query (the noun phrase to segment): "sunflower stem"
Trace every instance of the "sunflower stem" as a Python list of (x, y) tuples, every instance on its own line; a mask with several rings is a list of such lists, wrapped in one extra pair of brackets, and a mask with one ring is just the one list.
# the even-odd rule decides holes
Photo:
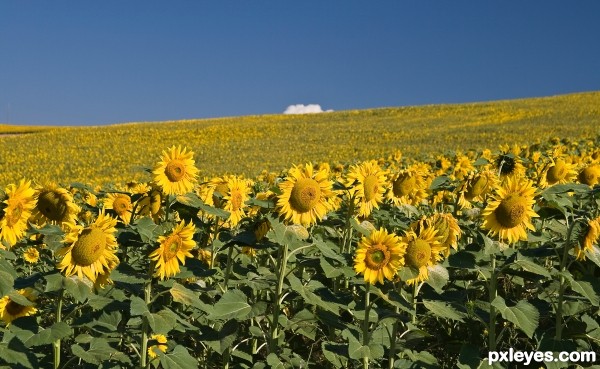
[[(143, 319), (142, 331), (141, 342), (141, 349), (140, 356), (141, 354), (140, 367), (141, 369), (145, 369), (149, 364), (147, 358), (148, 353), (148, 349), (149, 325), (147, 319)], [(155, 266), (155, 262), (151, 261), (148, 273), (148, 278), (145, 284), (144, 289), (144, 300), (149, 310), (152, 302), (151, 296), (152, 290), (152, 277), (154, 273)]]
[(228, 291), (228, 284), (232, 266), (233, 246), (234, 245), (231, 245), (228, 251), (227, 262), (224, 279), (224, 285), (223, 287), (224, 291)]
[[(390, 347), (388, 359), (388, 368), (393, 369), (394, 365), (395, 358), (396, 352), (396, 337), (398, 333), (398, 320), (393, 323), (391, 338), (390, 336)], [(401, 291), (402, 282), (398, 282), (397, 287), (395, 283), (394, 284), (399, 294), (401, 295), (400, 291)], [(400, 313), (400, 309), (397, 305), (395, 308), (395, 313), (398, 314)]]
[(491, 258), (491, 274), (489, 292), (490, 313), (488, 329), (488, 351), (495, 351), (496, 347), (496, 333), (495, 335), (496, 315), (497, 315), (496, 308), (492, 304), (497, 295), (497, 290), (496, 286), (497, 282), (496, 263), (496, 257), (494, 253), (492, 253)]
[[(363, 348), (368, 345), (370, 340), (369, 333), (369, 324), (370, 302), (370, 284), (368, 281), (365, 286), (365, 313), (362, 330), (363, 330), (362, 334), (363, 342), (362, 341)], [(363, 359), (363, 369), (369, 369), (369, 358), (368, 354), (364, 354)], [(368, 350), (364, 350), (365, 353)]]
[[(58, 369), (60, 365), (61, 355), (61, 339), (58, 339), (53, 342), (54, 360), (54, 369)], [(64, 289), (60, 289), (59, 294), (58, 300), (56, 308), (56, 323), (62, 322), (62, 308), (64, 296)]]
[(415, 282), (413, 285), (412, 296), (412, 307), (413, 313), (412, 315), (411, 322), (413, 325), (416, 324), (417, 320), (417, 299), (419, 291), (420, 290), (419, 283)]
[(277, 290), (273, 300), (274, 305), (273, 308), (273, 315), (269, 340), (269, 352), (272, 353), (276, 351), (278, 336), (278, 323), (280, 312), (280, 306), (282, 295), (284, 278), (286, 273), (286, 269), (288, 256), (288, 246), (286, 242), (282, 247), (279, 248), (279, 254), (277, 263), (278, 279)]
[[(566, 289), (565, 277), (565, 273), (567, 269), (568, 253), (571, 243), (571, 238), (574, 227), (580, 219), (573, 220), (568, 229), (566, 241), (564, 245), (562, 257), (560, 261), (560, 269), (559, 286), (558, 299), (556, 311), (555, 332), (555, 338), (558, 342), (562, 339), (563, 319), (563, 313), (564, 293)], [(567, 225), (568, 223), (568, 216), (567, 218)]]

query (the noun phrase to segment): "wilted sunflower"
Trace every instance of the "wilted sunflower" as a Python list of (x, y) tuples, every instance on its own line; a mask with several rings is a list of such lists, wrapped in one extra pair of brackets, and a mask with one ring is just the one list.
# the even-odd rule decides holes
[(429, 278), (429, 272), (427, 268), (439, 263), (443, 258), (441, 254), (444, 252), (444, 247), (440, 244), (435, 227), (424, 226), (416, 230), (409, 230), (401, 240), (407, 244), (405, 258), (405, 262), (406, 266), (418, 271), (418, 276), (407, 280), (406, 283), (410, 285), (421, 282)]
[(129, 224), (131, 217), (133, 207), (130, 196), (126, 194), (122, 193), (108, 193), (106, 198), (104, 201), (104, 208), (109, 210), (113, 210), (116, 214), (125, 224)]
[(352, 166), (349, 171), (346, 182), (347, 186), (351, 188), (351, 193), (354, 197), (357, 208), (357, 215), (364, 218), (368, 217), (374, 208), (379, 208), (379, 204), (383, 202), (385, 192), (388, 185), (386, 177), (387, 172), (379, 167), (376, 161), (366, 161), (361, 164)]
[(593, 249), (594, 244), (597, 244), (600, 238), (600, 217), (594, 219), (589, 221), (587, 225), (587, 231), (583, 234), (583, 238), (574, 247), (575, 256), (579, 260), (586, 260), (585, 252)]
[(391, 179), (391, 188), (387, 191), (386, 196), (387, 199), (392, 201), (394, 205), (399, 206), (406, 204), (415, 206), (421, 203), (427, 196), (427, 183), (425, 179), (427, 175), (426, 172), (421, 171), (414, 167), (412, 167), (393, 175)]
[(470, 209), (472, 206), (471, 202), (483, 202), (487, 194), (490, 193), (493, 188), (496, 187), (499, 181), (497, 175), (492, 170), (484, 170), (478, 173), (476, 172), (471, 172), (465, 181), (458, 189), (458, 205), (464, 209)]
[(579, 173), (578, 177), (578, 181), (589, 186), (592, 187), (600, 182), (600, 165), (595, 164), (591, 164), (583, 168)]
[(0, 319), (5, 322), (6, 325), (10, 325), (12, 321), (18, 318), (35, 314), (37, 310), (33, 302), (35, 300), (35, 296), (33, 294), (33, 290), (29, 288), (16, 291), (21, 295), (32, 303), (30, 306), (25, 306), (18, 303), (12, 300), (9, 296), (5, 296), (0, 299)]
[(57, 266), (67, 277), (75, 274), (80, 278), (87, 277), (90, 281), (95, 282), (99, 274), (103, 273), (112, 266), (118, 265), (119, 261), (116, 255), (117, 242), (115, 237), (117, 220), (106, 215), (102, 210), (95, 221), (90, 226), (85, 227), (71, 223), (66, 224), (69, 230), (63, 242), (69, 245), (62, 248), (57, 251), (57, 256), (62, 257), (62, 259)]
[(64, 222), (73, 224), (79, 211), (79, 207), (74, 203), (72, 193), (52, 183), (37, 189), (35, 197), (36, 201), (36, 205), (32, 214), (32, 219), (36, 224), (41, 225), (48, 223), (62, 226)]
[(246, 202), (249, 198), (250, 193), (250, 189), (248, 181), (236, 176), (227, 177), (226, 192), (222, 193), (223, 209), (229, 212), (230, 216), (227, 220), (226, 225), (233, 227), (239, 223), (246, 215), (245, 209), (247, 208)]
[(162, 208), (162, 193), (159, 188), (155, 184), (151, 184), (147, 193), (138, 200), (137, 205), (137, 213), (141, 216), (148, 216), (152, 218), (157, 222), (160, 217), (164, 212)]
[(392, 280), (398, 269), (404, 265), (404, 256), (406, 249), (406, 245), (399, 237), (394, 234), (389, 234), (384, 228), (372, 232), (368, 237), (363, 237), (359, 243), (354, 259), (354, 270), (358, 273), (362, 273), (365, 281), (371, 284), (378, 282), (384, 284), (384, 277), (389, 280)]
[(39, 257), (40, 255), (38, 250), (34, 247), (29, 247), (24, 251), (23, 256), (24, 260), (28, 263), (33, 264), (37, 263), (39, 261)]
[(195, 162), (193, 158), (194, 154), (191, 150), (189, 152), (186, 148), (176, 147), (174, 146), (167, 150), (162, 152), (161, 160), (155, 166), (153, 172), (154, 181), (160, 186), (165, 194), (183, 195), (192, 191), (197, 182), (197, 178), (198, 170), (195, 166)]
[(567, 162), (561, 158), (555, 160), (551, 158), (551, 162), (543, 167), (539, 177), (539, 188), (545, 188), (557, 184), (563, 184), (573, 182), (577, 176), (575, 165)]
[(329, 198), (335, 195), (332, 190), (332, 183), (328, 178), (328, 173), (323, 170), (316, 171), (311, 163), (301, 166), (295, 166), (289, 170), (288, 175), (284, 181), (278, 185), (282, 193), (278, 196), (277, 205), (277, 211), (285, 220), (294, 224), (301, 224), (305, 226), (310, 226), (323, 218), (330, 209)]
[(167, 336), (160, 334), (152, 334), (149, 339), (149, 343), (147, 351), (150, 359), (155, 359), (158, 355), (157, 350), (158, 350), (164, 353), (167, 349)]
[(19, 185), (11, 184), (6, 187), (5, 192), (7, 198), (3, 202), (7, 206), (2, 210), (0, 210), (0, 248), (3, 248), (1, 241), (4, 240), (11, 246), (15, 245), (23, 237), (28, 226), (28, 220), (35, 205), (35, 201), (34, 197), (35, 191), (30, 187), (31, 181), (20, 180)]
[(156, 262), (155, 271), (155, 276), (163, 279), (176, 275), (180, 270), (179, 263), (185, 266), (185, 257), (194, 257), (190, 252), (196, 244), (193, 238), (195, 227), (191, 221), (187, 226), (182, 220), (168, 236), (161, 236), (157, 239), (160, 244), (159, 248), (154, 251), (149, 255), (150, 259)]
[(527, 236), (526, 229), (534, 230), (535, 229), (531, 221), (531, 217), (539, 217), (533, 209), (535, 189), (530, 180), (515, 178), (508, 178), (501, 186), (497, 187), (496, 192), (492, 199), (482, 213), (484, 220), (482, 227), (488, 230), (493, 235), (498, 235), (500, 240), (505, 240), (509, 243), (514, 243), (520, 240), (526, 240)]
[(525, 177), (526, 168), (522, 165), (521, 161), (518, 157), (511, 153), (508, 154), (502, 154), (497, 157), (495, 163), (496, 170), (498, 171), (500, 177), (503, 179), (509, 176), (516, 177)]

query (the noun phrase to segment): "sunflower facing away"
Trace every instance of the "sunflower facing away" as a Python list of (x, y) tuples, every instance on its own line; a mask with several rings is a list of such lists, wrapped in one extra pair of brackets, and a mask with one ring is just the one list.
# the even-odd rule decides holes
[(10, 325), (12, 321), (18, 318), (35, 314), (37, 311), (33, 302), (35, 300), (35, 296), (33, 294), (33, 290), (29, 288), (25, 288), (17, 291), (20, 295), (24, 297), (32, 303), (30, 306), (25, 306), (18, 303), (12, 300), (9, 296), (5, 296), (0, 299), (0, 319), (5, 322), (6, 325)]
[(531, 217), (538, 217), (538, 214), (533, 210), (535, 190), (531, 181), (508, 176), (507, 180), (501, 186), (497, 187), (496, 192), (492, 199), (482, 213), (484, 220), (482, 227), (488, 230), (491, 235), (498, 235), (500, 240), (505, 240), (510, 244), (527, 239), (527, 233), (525, 229), (536, 230), (531, 222)]
[(600, 165), (596, 164), (592, 164), (585, 167), (579, 172), (578, 177), (578, 181), (589, 186), (592, 187), (600, 182)]
[(495, 172), (490, 170), (484, 170), (480, 172), (471, 172), (460, 187), (458, 189), (458, 204), (461, 208), (466, 209), (472, 208), (472, 202), (483, 202), (487, 194), (491, 192), (494, 187), (498, 184), (499, 180)]
[(167, 336), (160, 334), (152, 334), (149, 339), (149, 343), (147, 351), (150, 359), (155, 359), (153, 358), (159, 357), (157, 351), (166, 352), (167, 348)]
[(415, 230), (409, 230), (403, 238), (403, 240), (407, 245), (405, 257), (405, 265), (417, 271), (419, 276), (407, 280), (406, 283), (410, 285), (424, 281), (429, 278), (429, 273), (428, 268), (437, 264), (443, 259), (442, 254), (445, 248), (440, 244), (435, 227), (426, 225)]
[(399, 237), (394, 234), (389, 234), (384, 228), (374, 231), (367, 237), (363, 237), (359, 243), (354, 258), (354, 270), (358, 273), (363, 274), (365, 282), (372, 284), (378, 282), (383, 284), (385, 279), (392, 280), (398, 269), (404, 265), (406, 245)]
[(155, 166), (153, 172), (154, 181), (160, 186), (165, 194), (183, 195), (192, 191), (197, 182), (197, 178), (198, 170), (195, 166), (195, 162), (193, 158), (194, 153), (186, 148), (176, 147), (174, 146), (167, 150), (162, 152), (161, 160)]
[(328, 178), (328, 173), (324, 170), (315, 170), (312, 164), (310, 163), (303, 166), (296, 166), (290, 169), (287, 178), (278, 186), (281, 190), (282, 194), (278, 196), (277, 205), (277, 211), (285, 220), (294, 224), (300, 224), (306, 226), (310, 226), (323, 218), (330, 209), (329, 198), (335, 195), (332, 190), (332, 183)]
[(449, 257), (451, 249), (458, 249), (458, 241), (462, 234), (458, 221), (454, 218), (452, 214), (446, 213), (436, 213), (431, 216), (420, 220), (413, 228), (417, 230), (417, 234), (422, 229), (433, 228), (436, 232), (436, 236), (442, 249), (442, 255), (445, 257)]
[(357, 216), (364, 218), (369, 216), (374, 208), (379, 208), (379, 204), (382, 203), (387, 186), (386, 171), (380, 168), (376, 161), (367, 161), (357, 165), (355, 165), (350, 168), (347, 179), (347, 186), (351, 188), (351, 192), (354, 197), (357, 208)]
[(185, 266), (185, 257), (194, 257), (190, 252), (196, 244), (193, 238), (195, 227), (191, 221), (187, 226), (183, 220), (173, 230), (168, 236), (161, 236), (157, 239), (160, 244), (159, 248), (154, 251), (149, 255), (150, 259), (156, 262), (154, 276), (163, 279), (176, 275), (180, 270), (179, 263)]
[(589, 221), (587, 226), (587, 230), (584, 234), (583, 238), (580, 242), (575, 245), (574, 249), (575, 255), (578, 260), (586, 260), (585, 252), (593, 249), (594, 244), (597, 244), (600, 238), (600, 217), (594, 219)]
[(122, 193), (108, 193), (106, 198), (104, 201), (104, 208), (109, 210), (113, 210), (116, 214), (125, 224), (129, 224), (131, 217), (133, 207), (130, 196), (126, 194)]
[(554, 160), (552, 158), (550, 163), (543, 167), (539, 179), (539, 184), (540, 188), (545, 188), (557, 184), (563, 184), (573, 182), (577, 176), (576, 165), (569, 163), (561, 158)]
[(57, 256), (63, 256), (57, 267), (67, 276), (76, 275), (80, 278), (87, 277), (90, 281), (95, 282), (99, 274), (103, 274), (108, 270), (117, 265), (119, 261), (116, 255), (117, 242), (115, 237), (117, 220), (106, 215), (102, 210), (95, 221), (90, 226), (85, 227), (71, 223), (66, 224), (70, 230), (66, 236), (64, 242), (67, 246), (57, 251)]
[(65, 223), (75, 223), (76, 215), (79, 211), (79, 207), (74, 203), (72, 194), (65, 189), (51, 183), (45, 186), (38, 188), (36, 192), (36, 205), (32, 214), (33, 221), (38, 225), (42, 225), (49, 223), (62, 226)]
[(34, 196), (35, 192), (31, 187), (29, 181), (21, 180), (19, 185), (11, 184), (6, 187), (5, 191), (7, 198), (3, 203), (7, 206), (2, 210), (0, 210), (0, 248), (5, 248), (1, 245), (3, 240), (7, 242), (10, 246), (14, 246), (18, 241), (22, 239), (28, 226), (28, 220), (35, 205), (35, 201)]

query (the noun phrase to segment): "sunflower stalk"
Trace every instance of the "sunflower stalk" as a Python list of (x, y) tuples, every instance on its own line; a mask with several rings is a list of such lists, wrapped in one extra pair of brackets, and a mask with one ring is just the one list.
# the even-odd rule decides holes
[[(362, 330), (362, 334), (363, 342), (362, 341), (363, 348), (368, 345), (370, 340), (369, 329), (369, 324), (370, 302), (370, 284), (368, 281), (365, 286), (365, 313)], [(369, 356), (366, 352), (363, 357), (363, 369), (369, 369)]]
[(278, 323), (280, 312), (280, 306), (282, 298), (283, 284), (286, 271), (288, 256), (288, 244), (284, 243), (279, 249), (279, 252), (277, 264), (277, 273), (278, 279), (277, 290), (273, 300), (273, 310), (272, 323), (270, 328), (269, 345), (269, 352), (272, 353), (276, 351), (279, 332), (278, 327)]
[(488, 330), (488, 351), (495, 351), (497, 342), (496, 341), (496, 336), (495, 332), (496, 328), (496, 316), (497, 314), (495, 306), (492, 305), (492, 303), (497, 296), (497, 284), (496, 261), (496, 256), (493, 252), (490, 257), (491, 259), (491, 274), (489, 288), (489, 294), (490, 312)]
[[(141, 342), (141, 349), (140, 368), (145, 369), (149, 364), (147, 359), (148, 353), (148, 349), (149, 325), (147, 319), (143, 319), (142, 331)], [(152, 303), (151, 295), (152, 291), (152, 279), (154, 272), (156, 262), (152, 261), (149, 268), (148, 275), (144, 288), (144, 300), (149, 310)]]
[[(558, 342), (562, 339), (563, 319), (563, 313), (564, 295), (566, 288), (565, 278), (564, 274), (567, 270), (568, 252), (570, 248), (571, 244), (571, 238), (573, 229), (580, 219), (575, 219), (569, 226), (566, 241), (564, 245), (562, 257), (560, 261), (560, 267), (559, 288), (557, 305), (556, 310), (555, 333), (555, 338)], [(567, 220), (568, 223), (568, 217)]]
[[(398, 333), (399, 325), (397, 319), (393, 324), (392, 328), (392, 332), (390, 338), (390, 347), (388, 359), (388, 368), (393, 369), (394, 365), (395, 358), (396, 352), (396, 337)], [(397, 283), (396, 289), (400, 295), (402, 283), (401, 281)], [(401, 312), (397, 305), (395, 308), (395, 312), (397, 315)]]
[[(61, 355), (61, 339), (58, 339), (53, 342), (54, 360), (54, 369), (58, 369), (60, 365)], [(64, 296), (64, 289), (60, 288), (56, 309), (56, 323), (60, 323), (62, 320), (62, 308)]]
[(232, 244), (229, 248), (227, 258), (227, 262), (224, 279), (223, 286), (223, 290), (226, 291), (228, 290), (229, 277), (230, 277), (233, 261), (232, 263), (233, 251), (233, 246)]

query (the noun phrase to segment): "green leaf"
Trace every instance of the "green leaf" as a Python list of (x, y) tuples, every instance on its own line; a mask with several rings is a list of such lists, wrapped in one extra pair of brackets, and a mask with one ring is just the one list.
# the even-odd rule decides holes
[(184, 346), (177, 345), (171, 353), (165, 354), (159, 351), (160, 361), (163, 369), (198, 369), (198, 363), (196, 359), (192, 357)]
[(197, 294), (194, 292), (186, 288), (182, 285), (174, 282), (172, 287), (169, 292), (172, 296), (174, 301), (180, 303), (184, 305), (193, 306), (197, 306), (201, 303)]
[(508, 307), (502, 297), (498, 296), (493, 300), (492, 305), (498, 309), (503, 318), (513, 323), (516, 327), (520, 329), (530, 338), (532, 338), (536, 328), (538, 327), (539, 321), (539, 312), (533, 305), (523, 300), (519, 301), (514, 307)]
[(323, 342), (321, 346), (322, 348), (323, 354), (328, 361), (337, 368), (345, 367), (347, 360), (348, 356), (348, 352), (347, 345), (329, 342)]
[(600, 300), (591, 282), (586, 281), (576, 280), (573, 277), (569, 272), (564, 272), (566, 273), (562, 273), (566, 278), (570, 285), (573, 290), (589, 300), (594, 306), (599, 306)]
[(434, 314), (442, 318), (454, 320), (464, 322), (463, 320), (466, 316), (466, 314), (458, 311), (451, 306), (446, 301), (423, 300), (423, 303), (426, 308)]
[(63, 288), (63, 278), (64, 278), (60, 273), (56, 273), (54, 274), (50, 274), (45, 276), (44, 278), (46, 282), (45, 292), (50, 292), (57, 291)]
[(216, 208), (202, 203), (197, 207), (207, 214), (210, 215), (223, 219), (228, 219), (230, 215), (231, 214), (227, 211), (217, 208)]
[(150, 217), (143, 217), (138, 220), (135, 225), (138, 233), (140, 235), (142, 242), (149, 244), (154, 243), (156, 240), (157, 234), (156, 236), (155, 231), (158, 227)]
[(519, 260), (514, 261), (514, 264), (519, 266), (523, 269), (530, 272), (549, 278), (552, 277), (550, 273), (547, 269), (540, 265), (528, 260), (523, 259), (519, 259)]
[(135, 316), (144, 315), (149, 312), (146, 302), (142, 299), (136, 296), (132, 296), (130, 300), (130, 311), (132, 316)]
[(14, 284), (14, 280), (12, 276), (7, 272), (3, 271), (0, 271), (0, 295), (3, 296), (8, 295), (13, 289)]
[(591, 249), (586, 249), (585, 252), (585, 256), (590, 260), (593, 262), (598, 266), (600, 266), (600, 249), (595, 245), (593, 245)]
[(370, 356), (370, 350), (369, 346), (362, 345), (358, 340), (354, 339), (349, 339), (348, 348), (349, 357), (352, 359), (356, 359), (357, 360), (361, 359), (366, 356)]
[(50, 344), (56, 340), (71, 336), (72, 330), (70, 326), (64, 322), (57, 322), (49, 328), (42, 330), (38, 333), (29, 338), (24, 344), (29, 347), (44, 345)]
[(429, 277), (426, 282), (428, 284), (436, 290), (436, 292), (440, 293), (443, 291), (443, 287), (448, 283), (449, 277), (448, 271), (441, 265), (437, 264), (432, 267), (429, 267), (428, 270)]
[(144, 314), (144, 318), (148, 321), (148, 323), (152, 329), (155, 333), (166, 334), (175, 327), (177, 320), (177, 316), (170, 310), (165, 308), (157, 313), (150, 313), (148, 312)]
[(17, 337), (13, 338), (7, 343), (4, 342), (0, 343), (0, 362), (5, 362), (11, 364), (15, 364), (20, 366), (31, 369), (40, 367), (38, 363), (35, 355), (20, 341), (16, 338)]
[(110, 346), (104, 338), (96, 337), (90, 344), (89, 349), (85, 349), (77, 344), (72, 345), (71, 349), (73, 353), (84, 361), (95, 365), (99, 365), (104, 362), (110, 360), (114, 360), (127, 363), (130, 363), (129, 357)]
[(283, 364), (279, 358), (275, 353), (272, 353), (267, 356), (267, 364), (270, 365), (270, 369), (284, 369), (285, 365)]
[(64, 278), (63, 283), (64, 281), (64, 286), (67, 292), (68, 292), (79, 302), (83, 302), (92, 294), (91, 287), (91, 281), (89, 285), (77, 277), (74, 276), (69, 278)]
[(225, 320), (234, 318), (235, 319), (244, 319), (253, 308), (248, 304), (246, 295), (241, 290), (228, 290), (214, 306), (214, 312), (208, 316), (208, 319), (221, 319)]
[(371, 233), (372, 232), (370, 229), (366, 228), (359, 223), (355, 218), (351, 218), (350, 221), (352, 227), (358, 232), (362, 235), (368, 237)]

